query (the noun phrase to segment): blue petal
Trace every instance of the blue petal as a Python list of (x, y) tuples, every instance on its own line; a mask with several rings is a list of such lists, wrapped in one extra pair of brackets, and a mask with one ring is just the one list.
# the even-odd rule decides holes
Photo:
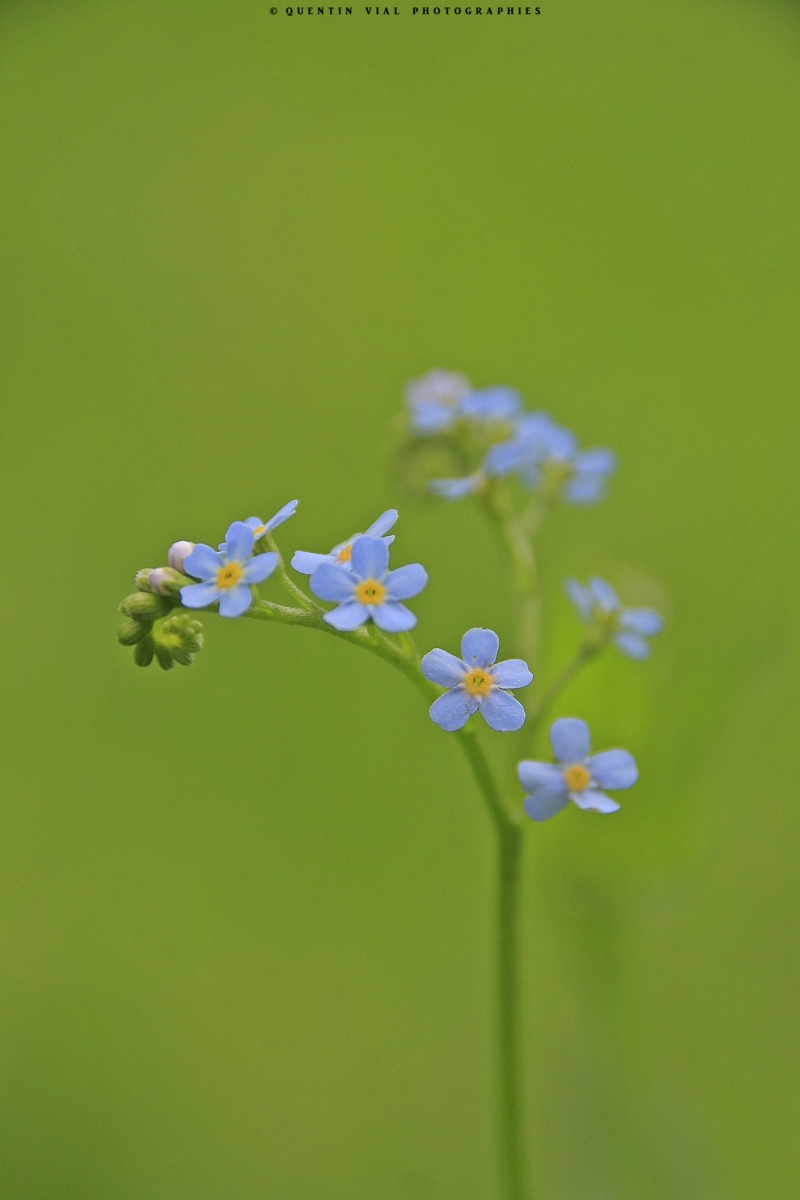
[(463, 688), (459, 687), (450, 690), (436, 700), (431, 706), (429, 712), (431, 719), (446, 731), (455, 731), (463, 727), (470, 715), (477, 711), (478, 705), (477, 697), (469, 695)]
[(184, 558), (183, 569), (184, 573), (193, 577), (207, 580), (216, 577), (217, 572), (221, 569), (224, 564), (221, 555), (206, 544), (196, 544), (191, 553)]
[(462, 657), (467, 666), (477, 666), (485, 669), (491, 666), (495, 661), (499, 647), (499, 636), (491, 630), (477, 627), (465, 632), (461, 644)]
[(352, 545), (351, 560), (352, 571), (362, 580), (369, 579), (381, 580), (386, 573), (389, 557), (389, 549), (381, 539), (367, 536), (362, 536), (355, 539)]
[(389, 572), (384, 581), (389, 597), (395, 600), (401, 600), (411, 598), (423, 590), (428, 581), (428, 574), (420, 564), (409, 564)]
[(331, 555), (310, 552), (296, 551), (291, 561), (291, 566), (299, 573), (311, 575), (324, 563), (331, 563)]
[(617, 647), (627, 656), (637, 660), (642, 660), (648, 658), (651, 653), (651, 646), (644, 638), (637, 634), (620, 632), (615, 635), (613, 639)]
[[(244, 523), (250, 528), (254, 535), (254, 539), (257, 536), (262, 536), (264, 531), (264, 525), (260, 518), (256, 516), (251, 517), (246, 519)], [(262, 533), (256, 536), (256, 530), (260, 529)], [(220, 548), (221, 550), (225, 543), (221, 543)]]
[(372, 618), (377, 627), (387, 632), (404, 632), (409, 630), (417, 624), (417, 617), (403, 604), (393, 600), (388, 600), (380, 605), (372, 606), (371, 611)]
[(206, 582), (198, 584), (181, 587), (181, 602), (185, 607), (194, 608), (203, 608), (217, 600), (220, 595), (220, 589), (213, 583)]
[(580, 584), (577, 580), (570, 578), (565, 581), (565, 590), (581, 616), (585, 620), (589, 620), (592, 614), (593, 602), (592, 594), (590, 589)]
[(330, 612), (325, 613), (323, 619), (334, 628), (340, 631), (351, 631), (364, 623), (370, 615), (370, 609), (356, 601), (348, 601)]
[(414, 407), (411, 418), (412, 429), (423, 436), (446, 431), (452, 425), (455, 415), (455, 411), (452, 405), (423, 402), (417, 402)]
[(521, 783), (526, 793), (532, 793), (537, 790), (560, 795), (566, 798), (566, 787), (564, 783), (562, 770), (553, 764), (530, 760), (523, 760), (518, 763), (517, 772)]
[(525, 687), (533, 681), (533, 675), (524, 661), (520, 659), (511, 659), (495, 664), (492, 670), (494, 681), (499, 688), (510, 689)]
[(606, 490), (606, 482), (604, 476), (593, 474), (578, 474), (566, 482), (563, 491), (564, 498), (574, 504), (594, 504), (604, 497)]
[(286, 504), (266, 523), (264, 531), (267, 534), (294, 515), (298, 505), (298, 500), (292, 500)]
[(280, 558), (275, 552), (267, 552), (256, 556), (247, 561), (244, 566), (244, 580), (246, 584), (258, 584), (267, 579), (274, 571)]
[(597, 577), (592, 577), (589, 582), (590, 589), (598, 605), (608, 612), (615, 612), (619, 607), (619, 600), (615, 591), (607, 582)]
[(539, 791), (531, 795), (526, 796), (522, 805), (526, 813), (533, 821), (542, 822), (548, 820), (564, 809), (569, 804), (569, 797), (565, 792), (560, 794), (550, 793), (546, 791)]
[(664, 625), (663, 619), (657, 611), (650, 609), (642, 608), (638, 609), (623, 609), (620, 615), (620, 629), (643, 635), (652, 636), (660, 633)]
[(598, 448), (579, 453), (574, 460), (574, 466), (577, 473), (585, 474), (607, 475), (615, 470), (617, 465), (617, 455), (611, 450)]
[(520, 394), (509, 387), (491, 386), (486, 388), (470, 392), (461, 398), (458, 405), (458, 410), (461, 415), (474, 420), (509, 420), (517, 414), (522, 406)]
[(424, 655), (421, 661), (421, 669), (426, 678), (439, 685), (449, 687), (457, 686), (461, 682), (466, 669), (464, 663), (452, 654), (437, 648)]
[(221, 617), (232, 618), (239, 617), (250, 607), (252, 596), (248, 587), (245, 583), (240, 583), (234, 587), (221, 593), (219, 603), (219, 612)]
[(550, 732), (550, 738), (554, 753), (559, 762), (570, 764), (582, 761), (588, 756), (590, 748), (590, 734), (588, 724), (580, 718), (560, 718), (553, 723)]
[(483, 477), (478, 473), (461, 479), (443, 479), (430, 481), (430, 490), (446, 499), (458, 499), (476, 493)]
[(504, 476), (518, 469), (526, 454), (526, 447), (517, 440), (499, 443), (491, 447), (487, 453), (482, 467), (487, 475)]
[(387, 510), (372, 523), (365, 532), (365, 535), (370, 536), (379, 537), (387, 533), (394, 525), (398, 518), (398, 511), (394, 509)]
[(575, 452), (577, 441), (574, 434), (569, 429), (550, 423), (541, 426), (541, 437), (546, 453), (549, 457), (564, 460), (570, 459)]
[(585, 811), (592, 811), (607, 814), (619, 811), (620, 805), (602, 792), (596, 789), (589, 788), (580, 793), (570, 793), (570, 799), (580, 808)]
[(493, 688), (480, 702), (480, 712), (492, 729), (502, 732), (513, 732), (521, 728), (524, 723), (526, 716), (525, 710), (521, 703), (509, 693), (499, 688)]
[(595, 782), (602, 788), (623, 789), (630, 787), (637, 781), (639, 774), (635, 760), (629, 752), (621, 749), (614, 749), (592, 756), (588, 761), (587, 765)]
[(226, 555), (229, 560), (244, 562), (252, 553), (254, 541), (253, 532), (243, 521), (234, 521), (229, 527), (226, 533)]
[(343, 603), (353, 599), (355, 583), (351, 572), (342, 566), (326, 561), (315, 570), (310, 579), (309, 583), (310, 589), (315, 596), (326, 601)]

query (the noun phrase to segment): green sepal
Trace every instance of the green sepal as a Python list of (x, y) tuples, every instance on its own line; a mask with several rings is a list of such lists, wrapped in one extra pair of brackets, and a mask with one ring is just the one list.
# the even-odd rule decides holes
[(150, 632), (152, 625), (150, 622), (141, 622), (127, 617), (123, 622), (117, 634), (118, 640), (123, 646), (130, 646), (137, 643)]
[(159, 666), (165, 671), (173, 669), (174, 664), (172, 650), (163, 644), (156, 638), (154, 641), (154, 648), (155, 656)]
[(138, 571), (135, 577), (135, 585), (137, 589), (142, 592), (151, 592), (149, 577), (152, 567)]
[(138, 621), (151, 622), (170, 613), (174, 605), (171, 599), (149, 592), (136, 592), (123, 600), (119, 606), (120, 611), (126, 616)]
[(169, 567), (162, 568), (162, 569), (163, 574), (161, 584), (160, 594), (170, 597), (176, 601), (180, 601), (180, 589), (195, 582), (197, 582)]
[(150, 665), (154, 655), (155, 647), (152, 635), (148, 632), (134, 647), (133, 654), (134, 661), (137, 666), (146, 667)]

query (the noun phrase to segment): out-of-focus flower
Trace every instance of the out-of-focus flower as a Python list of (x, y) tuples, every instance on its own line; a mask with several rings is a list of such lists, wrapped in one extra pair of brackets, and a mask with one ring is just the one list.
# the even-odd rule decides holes
[(352, 631), (369, 619), (385, 632), (401, 632), (409, 630), (416, 624), (417, 618), (401, 601), (417, 595), (426, 585), (429, 576), (420, 564), (410, 564), (388, 572), (389, 549), (384, 539), (365, 535), (356, 538), (352, 545), (350, 567), (331, 562), (323, 562), (310, 577), (310, 589), (319, 599), (337, 603), (338, 607), (324, 614), (324, 620), (338, 631)]
[(528, 686), (533, 677), (526, 663), (519, 658), (496, 663), (499, 641), (498, 635), (489, 629), (475, 628), (464, 634), (461, 645), (462, 659), (440, 649), (433, 649), (422, 658), (421, 667), (426, 678), (449, 689), (430, 706), (430, 718), (446, 731), (455, 731), (462, 728), (473, 713), (479, 711), (491, 728), (505, 733), (520, 729), (525, 719), (525, 709), (506, 689)]
[(487, 485), (486, 475), (480, 470), (465, 478), (442, 479), (432, 480), (429, 485), (431, 490), (445, 499), (452, 500), (463, 498), (469, 495), (479, 495), (484, 491)]
[(616, 455), (608, 449), (579, 450), (575, 436), (570, 430), (556, 424), (544, 413), (526, 414), (517, 421), (515, 434), (512, 438), (491, 448), (483, 465), (487, 473), (499, 475), (517, 474), (528, 488), (540, 487), (551, 496), (560, 496), (573, 504), (588, 504), (598, 501), (604, 495), (608, 477), (616, 467)]
[(394, 535), (383, 537), (394, 525), (399, 517), (396, 509), (390, 509), (381, 514), (368, 528), (363, 534), (357, 533), (346, 541), (338, 544), (327, 554), (300, 551), (296, 551), (291, 561), (292, 567), (299, 573), (311, 575), (324, 563), (340, 564), (348, 568), (351, 560), (352, 546), (356, 538), (364, 536), (380, 537), (388, 547), (394, 540)]
[(626, 750), (616, 749), (590, 755), (590, 731), (585, 721), (577, 718), (560, 718), (553, 723), (549, 733), (556, 764), (525, 760), (518, 763), (518, 774), (525, 792), (524, 808), (530, 818), (539, 822), (549, 819), (566, 806), (570, 800), (583, 810), (606, 814), (616, 812), (620, 806), (600, 789), (627, 789), (638, 780), (638, 769), (632, 756)]
[(508, 422), (518, 415), (522, 408), (522, 399), (518, 392), (510, 388), (501, 386), (492, 386), (483, 389), (471, 391), (462, 397), (458, 404), (458, 415), (468, 420), (476, 422)]
[(472, 389), (468, 378), (461, 373), (435, 369), (407, 383), (405, 395), (410, 411), (412, 431), (421, 436), (428, 436), (449, 431), (455, 421), (459, 402)]
[(650, 643), (645, 639), (657, 635), (663, 628), (663, 619), (657, 611), (646, 608), (623, 608), (616, 593), (609, 583), (596, 577), (591, 577), (586, 587), (573, 579), (566, 580), (565, 587), (581, 618), (587, 624), (594, 623), (600, 637), (610, 639), (626, 655), (635, 659), (646, 659), (651, 653)]
[(261, 583), (272, 574), (278, 563), (278, 555), (270, 551), (252, 558), (254, 541), (253, 531), (245, 522), (234, 521), (226, 532), (225, 551), (219, 552), (204, 544), (197, 544), (183, 562), (183, 572), (203, 582), (182, 587), (180, 592), (182, 605), (189, 608), (203, 608), (219, 600), (219, 616), (230, 618), (241, 616), (249, 608), (252, 598), (249, 585)]

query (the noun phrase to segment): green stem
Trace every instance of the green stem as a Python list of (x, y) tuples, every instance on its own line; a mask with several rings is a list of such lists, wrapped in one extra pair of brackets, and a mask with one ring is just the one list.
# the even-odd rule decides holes
[(271, 550), (278, 554), (278, 564), (274, 575), (281, 583), (284, 588), (305, 611), (321, 613), (323, 609), (310, 597), (291, 579), (286, 571), (282, 556), (271, 534), (266, 536), (266, 541)]
[[(538, 493), (533, 494), (524, 508), (517, 514), (513, 510), (508, 489), (495, 480), (483, 497), (486, 508), (499, 530), (510, 561), (512, 572), (512, 589), (515, 601), (517, 633), (517, 652), (534, 669), (538, 651), (541, 617), (538, 574), (533, 539), (546, 512), (547, 506), (545, 499)], [(527, 695), (523, 701), (528, 708)]]

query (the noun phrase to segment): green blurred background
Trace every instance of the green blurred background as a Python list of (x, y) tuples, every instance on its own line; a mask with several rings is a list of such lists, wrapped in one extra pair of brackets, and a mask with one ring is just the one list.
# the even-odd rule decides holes
[(508, 383), (576, 429), (584, 443), (616, 447), (622, 467), (603, 506), (557, 513), (543, 535), (548, 676), (570, 652), (577, 628), (560, 589), (565, 574), (597, 572), (666, 606), (671, 620), (649, 665), (609, 656), (566, 694), (559, 711), (589, 718), (597, 745), (624, 744), (638, 755), (643, 777), (613, 821), (572, 812), (531, 832), (525, 910), (529, 1148), (541, 1200), (787, 1200), (798, 1195), (798, 676), (797, 399), (799, 12), (790, 5), (678, 0), (543, 0), (540, 18), (274, 18), (262, 0), (5, 1), (0, 7), (3, 501), (3, 799), (0, 808), (0, 1194), (14, 1200), (490, 1200), (495, 1195), (491, 1135), (491, 842), (485, 816), (453, 741), (432, 726), (417, 695), (383, 663), (315, 633), (207, 618), (207, 645), (192, 670), (140, 671), (113, 638), (135, 568), (161, 563), (172, 539), (219, 540), (228, 522), (301, 498), (299, 513), (280, 533), (284, 549), (324, 549), (397, 503), (397, 560), (426, 563), (432, 583), (417, 603), (420, 645), (451, 647), (473, 623), (512, 633), (499, 556), (474, 508), (404, 500), (393, 477), (392, 426), (404, 380), (435, 365), (466, 370), (478, 384)]

